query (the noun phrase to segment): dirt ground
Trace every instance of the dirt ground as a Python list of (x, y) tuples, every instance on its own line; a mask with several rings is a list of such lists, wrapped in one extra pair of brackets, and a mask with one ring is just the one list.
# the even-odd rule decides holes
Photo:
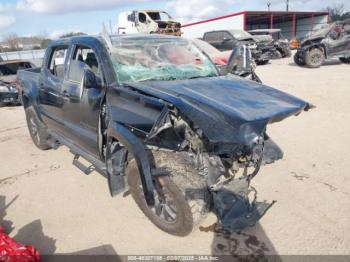
[[(216, 254), (350, 254), (350, 158), (349, 154), (350, 138), (350, 66), (341, 64), (337, 61), (331, 61), (317, 70), (297, 67), (290, 58), (274, 61), (267, 65), (258, 67), (257, 72), (265, 83), (309, 101), (318, 107), (313, 110), (269, 126), (268, 133), (284, 149), (285, 156), (283, 160), (262, 168), (254, 182), (260, 200), (277, 200), (275, 204), (254, 228), (250, 228), (239, 234), (233, 234), (225, 237), (219, 233), (205, 232), (198, 229), (185, 238), (174, 237), (163, 232), (154, 226), (137, 207), (131, 196), (110, 198), (106, 179), (95, 172), (87, 176), (72, 165), (73, 156), (65, 147), (49, 151), (40, 151), (31, 142), (27, 128), (23, 109), (19, 107), (0, 107), (0, 223), (17, 241), (36, 246), (41, 253), (108, 254), (130, 255), (141, 254)], [(207, 227), (213, 224), (216, 220), (214, 215), (210, 215), (201, 225)]]

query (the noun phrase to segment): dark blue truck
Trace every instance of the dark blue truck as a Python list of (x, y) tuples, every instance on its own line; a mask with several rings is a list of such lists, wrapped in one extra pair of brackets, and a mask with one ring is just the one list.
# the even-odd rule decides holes
[[(264, 202), (251, 201), (248, 197), (251, 179), (258, 173), (260, 166), (282, 158), (283, 153), (265, 132), (269, 123), (277, 122), (308, 109), (310, 105), (302, 100), (262, 84), (230, 74), (221, 75), (207, 55), (191, 42), (179, 37), (155, 35), (120, 35), (116, 36), (81, 36), (53, 41), (48, 48), (41, 68), (19, 71), (17, 76), (21, 87), (21, 94), (31, 137), (35, 145), (42, 150), (55, 149), (62, 145), (69, 147), (74, 156), (73, 163), (87, 174), (95, 170), (106, 176), (112, 196), (129, 191), (146, 216), (159, 228), (171, 234), (182, 236), (189, 234), (197, 223), (211, 210), (215, 212), (224, 228), (232, 230), (240, 230), (248, 226), (253, 226), (272, 204)], [(92, 164), (86, 167), (80, 161), (80, 156)]]

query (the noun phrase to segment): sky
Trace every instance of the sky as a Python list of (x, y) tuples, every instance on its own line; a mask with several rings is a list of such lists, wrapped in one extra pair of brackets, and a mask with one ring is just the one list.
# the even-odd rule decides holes
[[(32, 36), (37, 35), (55, 38), (65, 33), (79, 31), (91, 34), (96, 34), (102, 31), (102, 23), (116, 27), (118, 14), (123, 11), (130, 10), (155, 9), (160, 9), (168, 11), (172, 16), (183, 23), (197, 21), (203, 19), (209, 18), (246, 10), (258, 11), (263, 10), (267, 10), (267, 3), (271, 2), (271, 10), (276, 11), (285, 10), (286, 6), (286, 0), (185, 0), (160, 0), (156, 1), (142, 0), (0, 0), (0, 39), (10, 33), (14, 33), (20, 36)], [(346, 11), (350, 11), (350, 0), (289, 0), (289, 6), (291, 11), (319, 11), (327, 6), (331, 6), (335, 4), (344, 4)]]

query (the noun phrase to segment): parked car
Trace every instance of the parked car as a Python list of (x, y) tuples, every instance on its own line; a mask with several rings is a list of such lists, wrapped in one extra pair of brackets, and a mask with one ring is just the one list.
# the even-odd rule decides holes
[[(23, 90), (23, 102), (30, 134), (35, 145), (40, 149), (54, 149), (62, 145), (68, 146), (75, 156), (73, 163), (88, 175), (94, 169), (107, 176), (110, 191), (113, 196), (128, 190), (144, 214), (158, 227), (168, 233), (180, 236), (188, 235), (207, 213), (213, 209), (224, 228), (233, 231), (254, 225), (272, 204), (249, 199), (247, 194), (252, 191), (250, 183), (262, 164), (271, 163), (283, 157), (282, 150), (265, 134), (268, 123), (277, 122), (311, 108), (307, 102), (273, 88), (230, 74), (233, 69), (237, 70), (239, 63), (235, 61), (221, 76), (214, 64), (199, 48), (184, 38), (160, 35), (123, 35), (109, 36), (103, 33), (101, 37), (80, 36), (54, 41), (47, 48), (42, 69), (20, 70), (17, 75)], [(232, 53), (246, 66), (244, 48)], [(79, 160), (80, 156), (91, 163), (93, 167), (85, 167)], [(55, 59), (63, 53), (65, 59)]]
[(305, 65), (312, 68), (316, 68), (321, 66), (326, 59), (331, 58), (338, 58), (343, 63), (350, 64), (350, 19), (339, 22), (335, 22), (317, 31), (313, 34), (302, 41), (300, 47), (294, 56), (294, 60), (297, 65), (303, 66)]
[(0, 106), (8, 104), (20, 104), (21, 100), (19, 93), (17, 89), (16, 78), (17, 70), (31, 68), (34, 66), (30, 62), (21, 60), (9, 60), (0, 62)]
[(274, 46), (277, 50), (280, 53), (281, 57), (290, 57), (291, 55), (290, 45), (288, 39), (283, 36), (280, 29), (254, 29), (256, 30), (252, 30), (248, 31), (250, 34), (259, 39), (259, 37), (265, 36), (267, 35), (272, 37), (271, 42), (272, 40)]
[(269, 45), (264, 41), (259, 41), (246, 31), (236, 29), (238, 30), (228, 30), (212, 31), (204, 33), (203, 40), (214, 46), (216, 48), (221, 51), (232, 50), (239, 45), (247, 45), (251, 50), (253, 57), (257, 64), (266, 64), (271, 59), (275, 59), (278, 54), (276, 50), (273, 45)]
[(152, 33), (173, 35), (177, 36), (181, 36), (181, 24), (173, 19), (167, 12), (159, 10), (135, 10), (133, 11), (128, 11), (120, 13), (118, 19), (118, 34), (131, 34), (135, 33), (148, 34), (152, 34)]

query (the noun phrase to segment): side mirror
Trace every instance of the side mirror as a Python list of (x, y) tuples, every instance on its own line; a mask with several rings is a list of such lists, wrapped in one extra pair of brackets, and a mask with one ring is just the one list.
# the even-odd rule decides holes
[(92, 70), (88, 69), (84, 69), (84, 87), (87, 89), (91, 88), (95, 88), (99, 87), (99, 84), (97, 78), (95, 74)]

